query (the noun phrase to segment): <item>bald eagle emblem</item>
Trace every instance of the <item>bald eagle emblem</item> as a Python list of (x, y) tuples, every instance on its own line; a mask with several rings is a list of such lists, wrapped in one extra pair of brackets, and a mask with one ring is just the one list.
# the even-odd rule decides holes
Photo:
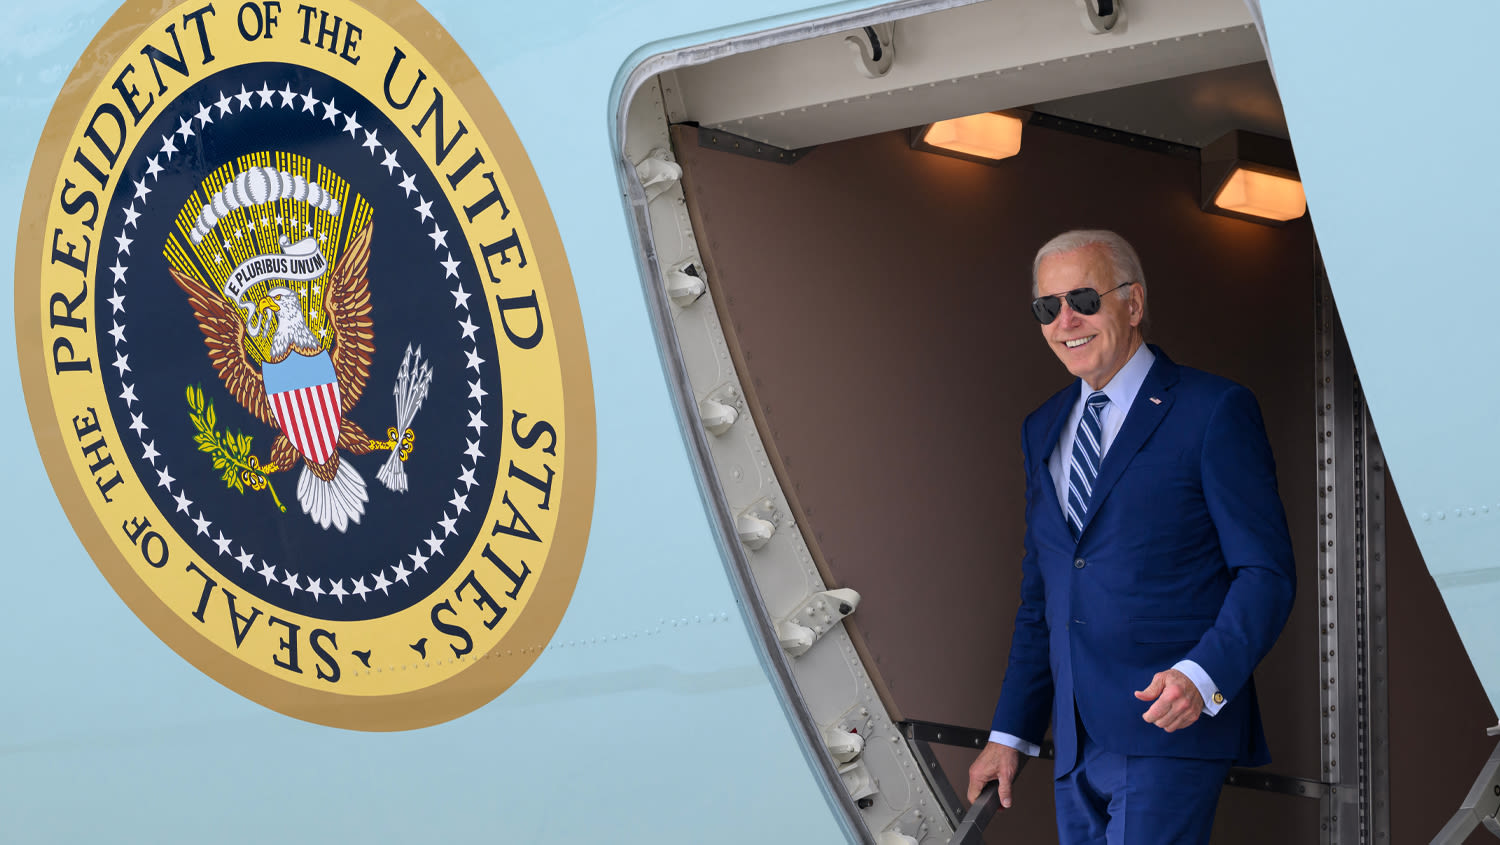
[(369, 496), (364, 477), (344, 458), (386, 449), (392, 453), (376, 477), (389, 489), (404, 493), (408, 484), (401, 464), (409, 458), (415, 441), (411, 423), (425, 395), (432, 371), (409, 346), (396, 385), (397, 425), (386, 428), (387, 440), (375, 440), (350, 415), (368, 384), (375, 347), (368, 274), (373, 226), (371, 208), (334, 174), (322, 168), (314, 179), (312, 163), (301, 157), (277, 153), (277, 161), (242, 168), (229, 163), (211, 175), (178, 217), (178, 234), (169, 238), (165, 251), (172, 279), (188, 297), (215, 371), (230, 395), (249, 413), (278, 432), (264, 463), (250, 451), (248, 437), (218, 433), (209, 402), (189, 389), (201, 450), (211, 453), (231, 488), (261, 490), (271, 486), (271, 476), (300, 466), (295, 496), (303, 512), (322, 528), (343, 532), (362, 519)]

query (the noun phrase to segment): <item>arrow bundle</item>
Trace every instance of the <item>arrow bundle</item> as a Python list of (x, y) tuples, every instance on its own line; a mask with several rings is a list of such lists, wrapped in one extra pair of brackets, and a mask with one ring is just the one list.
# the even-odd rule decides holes
[(429, 362), (422, 360), (420, 345), (414, 352), (409, 343), (404, 355), (393, 390), (397, 417), (396, 425), (391, 431), (392, 447), (390, 456), (376, 476), (389, 490), (406, 493), (408, 485), (403, 463), (410, 450), (409, 430), (416, 414), (426, 398), (432, 374)]

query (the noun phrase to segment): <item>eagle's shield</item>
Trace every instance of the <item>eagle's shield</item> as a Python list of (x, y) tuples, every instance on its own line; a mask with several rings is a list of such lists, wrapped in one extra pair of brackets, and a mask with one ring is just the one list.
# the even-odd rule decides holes
[(341, 398), (330, 354), (326, 350), (314, 356), (290, 355), (280, 363), (264, 363), (262, 370), (265, 390), (278, 424), (302, 455), (316, 464), (326, 463), (336, 452), (341, 419)]

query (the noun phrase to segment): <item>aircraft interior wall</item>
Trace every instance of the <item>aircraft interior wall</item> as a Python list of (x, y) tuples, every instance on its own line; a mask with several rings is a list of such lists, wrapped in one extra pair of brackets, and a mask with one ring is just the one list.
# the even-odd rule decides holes
[[(1277, 228), (1206, 214), (1199, 209), (1197, 158), (1180, 157), (1029, 125), (1020, 157), (991, 167), (911, 150), (902, 130), (823, 145), (788, 167), (701, 147), (694, 126), (673, 128), (675, 153), (711, 291), (756, 424), (812, 554), (829, 585), (854, 587), (864, 600), (846, 623), (893, 716), (987, 728), (1002, 677), (1018, 595), (1022, 526), (1021, 419), (1070, 378), (1042, 343), (1028, 307), (1030, 257), (1044, 240), (1067, 227), (1106, 227), (1122, 232), (1141, 253), (1148, 284), (1148, 337), (1175, 360), (1238, 380), (1255, 391), (1265, 417), (1297, 556), (1299, 596), (1286, 631), (1255, 677), (1277, 773), (1319, 781), (1321, 772), (1317, 468), (1314, 326), (1318, 255), (1307, 217)], [(1489, 750), (1473, 740), (1494, 718), (1392, 495), (1388, 544), (1393, 842), (1425, 841), (1441, 826)], [(1220, 807), (1215, 842), (1318, 841), (1319, 802), (1246, 789), (1227, 789)], [(1014, 810), (995, 818), (987, 842), (1055, 842), (1048, 761), (1023, 774)], [(962, 793), (971, 752), (938, 748), (946, 776)]]

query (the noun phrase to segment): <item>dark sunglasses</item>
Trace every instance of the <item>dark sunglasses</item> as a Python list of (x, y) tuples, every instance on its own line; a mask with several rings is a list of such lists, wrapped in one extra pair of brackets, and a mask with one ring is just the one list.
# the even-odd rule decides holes
[(1041, 325), (1047, 325), (1053, 322), (1060, 313), (1062, 300), (1065, 298), (1070, 308), (1080, 315), (1086, 316), (1096, 314), (1101, 306), (1101, 297), (1134, 283), (1126, 282), (1113, 289), (1102, 293), (1092, 288), (1081, 288), (1072, 290), (1064, 294), (1044, 296), (1034, 299), (1031, 304), (1033, 314)]

